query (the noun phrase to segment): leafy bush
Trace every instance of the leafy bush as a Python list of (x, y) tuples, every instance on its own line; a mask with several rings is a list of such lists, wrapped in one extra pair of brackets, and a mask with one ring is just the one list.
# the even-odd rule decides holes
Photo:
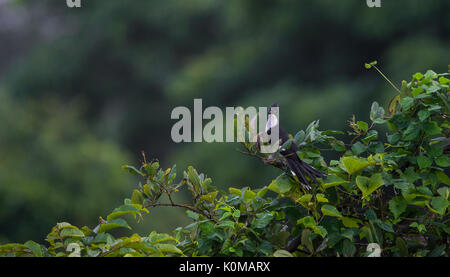
[[(319, 131), (319, 121), (311, 123), (306, 130), (301, 130), (285, 144), (293, 142), (302, 147), (298, 154), (304, 161), (327, 173), (328, 177), (310, 191), (305, 190), (284, 171), (268, 185), (256, 190), (229, 188), (228, 192), (219, 190), (212, 185), (212, 179), (190, 167), (183, 173), (182, 181), (176, 183), (176, 166), (162, 170), (157, 160), (147, 161), (145, 156), (141, 167), (125, 166), (123, 168), (143, 180), (125, 203), (99, 222), (98, 226), (92, 230), (86, 227), (80, 229), (67, 223), (58, 223), (47, 237), (49, 248), (29, 241), (24, 244), (11, 244), (0, 246), (0, 254), (13, 256), (229, 256), (448, 256), (449, 235), (450, 231), (448, 209), (450, 180), (446, 172), (450, 164), (448, 135), (450, 126), (447, 120), (449, 109), (448, 101), (449, 83), (448, 74), (438, 74), (430, 70), (424, 74), (416, 73), (410, 82), (403, 81), (400, 90), (391, 83), (398, 93), (390, 102), (387, 113), (378, 103), (373, 103), (370, 112), (370, 122), (359, 121), (353, 116), (349, 122), (351, 140), (349, 144), (336, 137), (346, 133), (338, 131)], [(130, 228), (123, 216), (130, 215), (139, 218), (150, 209), (159, 206), (171, 206), (187, 209), (187, 216), (194, 220), (190, 225), (177, 228), (172, 236), (153, 232), (148, 236), (142, 237), (136, 234), (115, 239), (110, 230), (121, 227)], [(284, 168), (280, 154), (275, 157), (260, 153), (255, 143), (243, 143), (245, 154), (256, 157), (267, 164)], [(186, 187), (192, 194), (192, 204), (181, 204), (173, 201), (173, 194)], [(340, 158), (326, 162), (322, 155), (325, 150), (339, 153)], [(375, 62), (365, 66), (378, 70)], [(376, 127), (385, 127), (386, 134), (381, 133)]]

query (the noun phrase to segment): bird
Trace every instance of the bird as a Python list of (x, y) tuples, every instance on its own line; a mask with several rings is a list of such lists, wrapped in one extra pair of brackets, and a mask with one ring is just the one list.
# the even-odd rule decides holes
[[(317, 185), (319, 185), (317, 178), (321, 178), (323, 179), (327, 177), (327, 175), (313, 167), (301, 160), (297, 154), (297, 151), (299, 151), (299, 147), (292, 141), (288, 149), (279, 149), (280, 153), (283, 157), (285, 162), (291, 173), (292, 177), (296, 176), (302, 185), (305, 189), (310, 190), (311, 188), (311, 184), (308, 178)], [(279, 113), (274, 113), (274, 108), (278, 108), (278, 104), (276, 102), (270, 106), (268, 113), (268, 118), (265, 131), (269, 136), (271, 134), (271, 130), (278, 125), (280, 142), (279, 147), (281, 148), (285, 142), (289, 141), (289, 136), (287, 132), (282, 128), (279, 122), (277, 115)]]

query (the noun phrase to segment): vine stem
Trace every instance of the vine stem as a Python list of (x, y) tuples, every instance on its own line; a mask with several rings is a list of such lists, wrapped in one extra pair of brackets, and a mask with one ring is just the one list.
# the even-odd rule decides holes
[(351, 146), (349, 147), (353, 146), (353, 145), (358, 138), (364, 135), (368, 134), (368, 133), (374, 126), (374, 122), (372, 122), (371, 126), (367, 129), (368, 130), (364, 132), (364, 133), (356, 135), (351, 141), (349, 145), (347, 146)]
[(381, 70), (380, 71), (376, 65), (371, 66), (376, 69), (381, 76), (394, 88), (398, 93), (402, 93), (401, 92), (387, 77), (383, 74)]

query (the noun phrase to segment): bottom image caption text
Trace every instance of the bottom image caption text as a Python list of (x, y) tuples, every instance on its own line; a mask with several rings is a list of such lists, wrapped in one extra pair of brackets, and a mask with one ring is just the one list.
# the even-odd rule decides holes
[(266, 271), (266, 272), (270, 271), (270, 262), (233, 262), (211, 263), (196, 263), (187, 261), (179, 265), (179, 272), (204, 272), (207, 274), (209, 274), (215, 270), (225, 272), (262, 272)]

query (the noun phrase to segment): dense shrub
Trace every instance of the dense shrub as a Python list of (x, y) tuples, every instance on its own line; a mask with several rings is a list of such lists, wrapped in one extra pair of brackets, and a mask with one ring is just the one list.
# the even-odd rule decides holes
[[(399, 90), (391, 83), (398, 93), (391, 101), (386, 112), (378, 103), (372, 103), (369, 122), (358, 121), (354, 116), (349, 122), (351, 140), (348, 144), (337, 137), (345, 132), (335, 131), (319, 131), (319, 121), (311, 123), (306, 130), (299, 131), (284, 146), (295, 141), (302, 149), (297, 153), (303, 160), (328, 173), (328, 177), (310, 191), (306, 190), (284, 172), (265, 187), (254, 190), (247, 187), (242, 189), (230, 188), (228, 192), (219, 190), (213, 186), (212, 179), (190, 167), (183, 173), (182, 181), (176, 182), (176, 167), (161, 169), (157, 160), (148, 161), (144, 155), (141, 167), (123, 166), (128, 171), (142, 180), (124, 205), (116, 209), (104, 219), (100, 218), (98, 226), (92, 230), (86, 227), (80, 229), (67, 223), (58, 223), (47, 237), (49, 247), (29, 241), (24, 244), (11, 244), (0, 246), (0, 254), (11, 256), (235, 256), (447, 256), (450, 230), (448, 209), (450, 180), (446, 172), (450, 164), (449, 149), (448, 97), (450, 81), (447, 74), (438, 74), (430, 70), (424, 74), (416, 73), (410, 82), (404, 81)], [(187, 216), (193, 219), (192, 225), (177, 228), (172, 235), (152, 233), (142, 237), (136, 234), (128, 237), (115, 238), (109, 231), (120, 227), (129, 228), (124, 216), (130, 214), (139, 219), (156, 206), (172, 206), (186, 209)], [(244, 143), (244, 153), (280, 167), (281, 155), (274, 158), (258, 152), (256, 143)], [(192, 194), (192, 204), (181, 204), (173, 201), (173, 194), (186, 187)], [(325, 161), (321, 154), (325, 151), (339, 152), (340, 159)], [(375, 63), (365, 65), (378, 70)]]

